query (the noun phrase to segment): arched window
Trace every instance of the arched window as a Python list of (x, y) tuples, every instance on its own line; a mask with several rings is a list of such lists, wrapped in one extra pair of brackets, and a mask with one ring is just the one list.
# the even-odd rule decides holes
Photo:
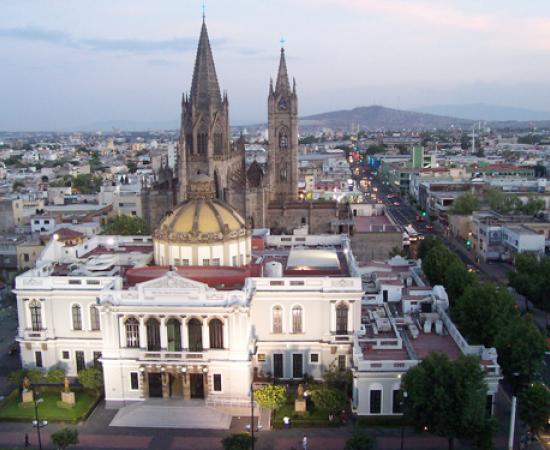
[(34, 300), (29, 304), (31, 319), (31, 325), (32, 331), (41, 331), (42, 329), (41, 306), (40, 301)]
[(214, 154), (220, 155), (223, 154), (223, 135), (222, 131), (220, 127), (216, 127), (215, 131), (214, 132)]
[(203, 124), (200, 128), (197, 134), (197, 150), (198, 154), (202, 155), (206, 155), (208, 151), (208, 128), (207, 126)]
[(153, 318), (149, 318), (146, 323), (147, 335), (147, 349), (150, 351), (157, 351), (161, 349), (160, 340), (160, 324), (158, 320)]
[(295, 333), (302, 333), (303, 331), (303, 325), (302, 327), (303, 319), (303, 311), (301, 306), (294, 306), (292, 309), (292, 332)]
[(203, 351), (202, 334), (202, 323), (198, 319), (192, 318), (194, 319), (189, 320), (188, 325), (189, 349), (191, 351)]
[(91, 330), (96, 331), (100, 330), (100, 321), (99, 310), (95, 305), (91, 305), (90, 308), (90, 320)]
[(139, 348), (140, 343), (139, 330), (139, 323), (137, 319), (133, 318), (130, 318), (125, 321), (126, 339), (126, 346), (129, 348)]
[(72, 316), (73, 330), (82, 330), (82, 311), (80, 305), (73, 305), (72, 308)]
[(168, 320), (166, 324), (167, 328), (167, 339), (168, 351), (182, 351), (181, 340), (181, 325), (179, 320), (173, 318)]
[(287, 164), (285, 163), (283, 164), (282, 165), (280, 171), (280, 177), (279, 177), (281, 182), (286, 182), (288, 177), (288, 171)]
[(272, 327), (273, 333), (282, 333), (283, 331), (283, 312), (282, 307), (277, 305), (273, 307), (272, 316)]
[(209, 332), (210, 348), (215, 349), (224, 349), (223, 342), (223, 324), (221, 320), (217, 319), (212, 319), (209, 323)]
[(286, 127), (282, 127), (279, 131), (279, 146), (280, 150), (286, 150), (288, 147), (288, 130)]
[(345, 303), (340, 303), (336, 308), (336, 334), (348, 334), (348, 307)]

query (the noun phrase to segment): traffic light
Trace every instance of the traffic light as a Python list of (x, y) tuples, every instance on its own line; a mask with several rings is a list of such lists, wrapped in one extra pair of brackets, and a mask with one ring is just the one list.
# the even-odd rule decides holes
[(426, 217), (427, 214), (426, 211), (422, 210), (424, 211), (421, 211), (421, 215), (422, 217)]
[(466, 245), (467, 247), (471, 247), (472, 243), (473, 242), (469, 239), (467, 240), (466, 241)]

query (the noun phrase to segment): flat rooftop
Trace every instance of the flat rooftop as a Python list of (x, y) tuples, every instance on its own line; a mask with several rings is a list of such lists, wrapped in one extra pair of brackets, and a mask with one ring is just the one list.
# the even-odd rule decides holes
[(341, 246), (327, 246), (323, 245), (315, 246), (304, 246), (284, 247), (269, 247), (259, 250), (253, 250), (251, 269), (252, 276), (261, 277), (266, 264), (270, 262), (278, 262), (282, 265), (283, 276), (288, 277), (296, 276), (303, 277), (317, 277), (322, 276), (345, 277), (350, 276), (349, 269), (344, 252)]
[(356, 232), (360, 233), (377, 232), (400, 232), (400, 228), (391, 222), (387, 216), (383, 215), (376, 216), (357, 216), (353, 217), (354, 228)]
[[(424, 359), (431, 353), (436, 352), (444, 353), (452, 360), (456, 359), (462, 354), (460, 349), (443, 324), (439, 334), (432, 316), (437, 313), (431, 313), (425, 316), (421, 313), (403, 316), (399, 304), (392, 303), (388, 314), (386, 309), (381, 306), (362, 306), (362, 322), (366, 323), (366, 334), (359, 342), (365, 360), (382, 361), (402, 361)], [(430, 332), (424, 332), (424, 320), (432, 320)], [(390, 348), (382, 348), (384, 344), (376, 345), (377, 341), (385, 344)], [(398, 344), (399, 340), (403, 341), (400, 348), (395, 348)], [(393, 310), (397, 316), (392, 315)]]

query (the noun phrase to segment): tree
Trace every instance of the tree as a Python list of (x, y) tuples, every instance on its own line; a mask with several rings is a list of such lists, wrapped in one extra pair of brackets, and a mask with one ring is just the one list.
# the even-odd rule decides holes
[(476, 274), (468, 271), (463, 263), (457, 258), (451, 260), (444, 274), (445, 286), (451, 305), (453, 305), (459, 297), (463, 295), (465, 289), (469, 286), (478, 284), (479, 280)]
[(365, 430), (359, 428), (355, 428), (351, 437), (347, 440), (345, 445), (344, 450), (371, 450), (373, 447), (373, 440), (368, 435)]
[(76, 190), (83, 194), (90, 194), (99, 192), (102, 184), (103, 180), (100, 176), (93, 176), (89, 174), (80, 174), (72, 178), (72, 187)]
[(475, 195), (469, 192), (466, 192), (454, 200), (451, 206), (450, 211), (451, 214), (464, 215), (470, 215), (479, 208), (479, 198)]
[(254, 396), (257, 403), (262, 407), (271, 410), (278, 410), (286, 403), (287, 399), (285, 387), (281, 385), (267, 385), (259, 389), (254, 392)]
[(437, 245), (430, 250), (422, 261), (422, 270), (432, 285), (445, 285), (445, 273), (448, 267), (452, 262), (454, 260), (459, 258), (455, 254), (450, 252), (447, 248), (442, 245)]
[(487, 387), (485, 383), (484, 372), (477, 357), (471, 356), (462, 356), (455, 361), (450, 361), (446, 355), (441, 353), (432, 353), (418, 365), (407, 372), (403, 379), (403, 387), (407, 394), (404, 406), (405, 417), (419, 428), (427, 427), (431, 432), (439, 436), (447, 437), (450, 450), (454, 449), (454, 438), (473, 437), (479, 432), (479, 423), (484, 421)]
[(519, 209), (522, 205), (521, 200), (515, 195), (505, 193), (499, 189), (490, 189), (486, 194), (486, 199), (487, 199), (492, 210), (502, 214), (508, 214)]
[(526, 388), (520, 393), (518, 401), (518, 410), (521, 420), (527, 424), (532, 432), (536, 433), (548, 422), (548, 418), (550, 414), (550, 392), (546, 386), (542, 383), (535, 383)]
[(25, 184), (23, 182), (19, 181), (15, 181), (12, 186), (12, 190), (15, 191), (19, 191), (20, 189), (25, 187)]
[(62, 383), (64, 380), (66, 374), (64, 369), (58, 366), (52, 368), (47, 372), (46, 377), (46, 381), (49, 383)]
[(498, 353), (498, 361), (502, 369), (503, 373), (509, 382), (518, 392), (523, 387), (532, 382), (540, 371), (542, 364), (546, 347), (545, 339), (529, 315), (517, 318), (501, 329), (499, 334), (496, 339), (495, 346)]
[(126, 236), (130, 235), (149, 235), (151, 232), (149, 225), (141, 218), (136, 216), (118, 215), (109, 221), (104, 230), (104, 234), (109, 235), (122, 235)]
[(82, 385), (85, 389), (99, 393), (103, 386), (103, 374), (101, 370), (96, 368), (91, 368), (83, 369), (78, 372), (78, 380)]
[(341, 411), (345, 407), (347, 399), (345, 393), (340, 390), (324, 386), (312, 390), (311, 392), (312, 400), (317, 408), (327, 411), (331, 414), (335, 414)]
[(137, 164), (133, 161), (128, 161), (126, 165), (128, 169), (129, 173), (131, 173), (132, 174), (137, 172)]
[[(252, 444), (253, 440), (252, 436), (246, 433), (241, 433), (237, 434), (232, 434), (222, 439), (223, 450), (248, 450), (252, 448)], [(254, 437), (254, 442), (256, 439)]]
[(388, 255), (390, 259), (391, 258), (395, 256), (406, 256), (406, 251), (398, 246), (394, 246), (390, 251)]
[(334, 388), (346, 393), (349, 396), (351, 396), (351, 389), (353, 381), (353, 372), (349, 369), (343, 371), (336, 367), (333, 366), (324, 372), (323, 377), (325, 384), (329, 387)]
[(53, 444), (54, 444), (61, 450), (65, 449), (71, 445), (77, 445), (79, 442), (78, 434), (78, 430), (68, 428), (64, 428), (60, 430), (51, 434), (50, 438)]
[(453, 320), (469, 343), (476, 345), (483, 345), (487, 347), (494, 347), (497, 337), (503, 328), (509, 326), (510, 322), (518, 316), (512, 297), (504, 287), (489, 283), (468, 285), (461, 296), (455, 301), (451, 311)]
[(521, 212), (528, 215), (534, 215), (540, 211), (545, 209), (545, 202), (543, 199), (530, 196), (525, 203), (522, 204), (520, 208)]
[(440, 239), (432, 235), (428, 235), (421, 243), (418, 249), (417, 255), (419, 259), (424, 259), (427, 255), (431, 249), (437, 246), (444, 246)]

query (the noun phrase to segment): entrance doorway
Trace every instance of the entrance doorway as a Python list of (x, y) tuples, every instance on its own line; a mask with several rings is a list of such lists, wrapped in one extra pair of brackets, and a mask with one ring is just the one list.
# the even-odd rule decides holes
[(203, 374), (190, 374), (190, 395), (192, 399), (200, 399), (204, 398), (204, 381)]
[(296, 353), (292, 355), (293, 367), (293, 378), (303, 378), (303, 356), (304, 355)]
[(148, 373), (149, 396), (150, 397), (158, 397), (162, 398), (162, 384), (161, 373)]

